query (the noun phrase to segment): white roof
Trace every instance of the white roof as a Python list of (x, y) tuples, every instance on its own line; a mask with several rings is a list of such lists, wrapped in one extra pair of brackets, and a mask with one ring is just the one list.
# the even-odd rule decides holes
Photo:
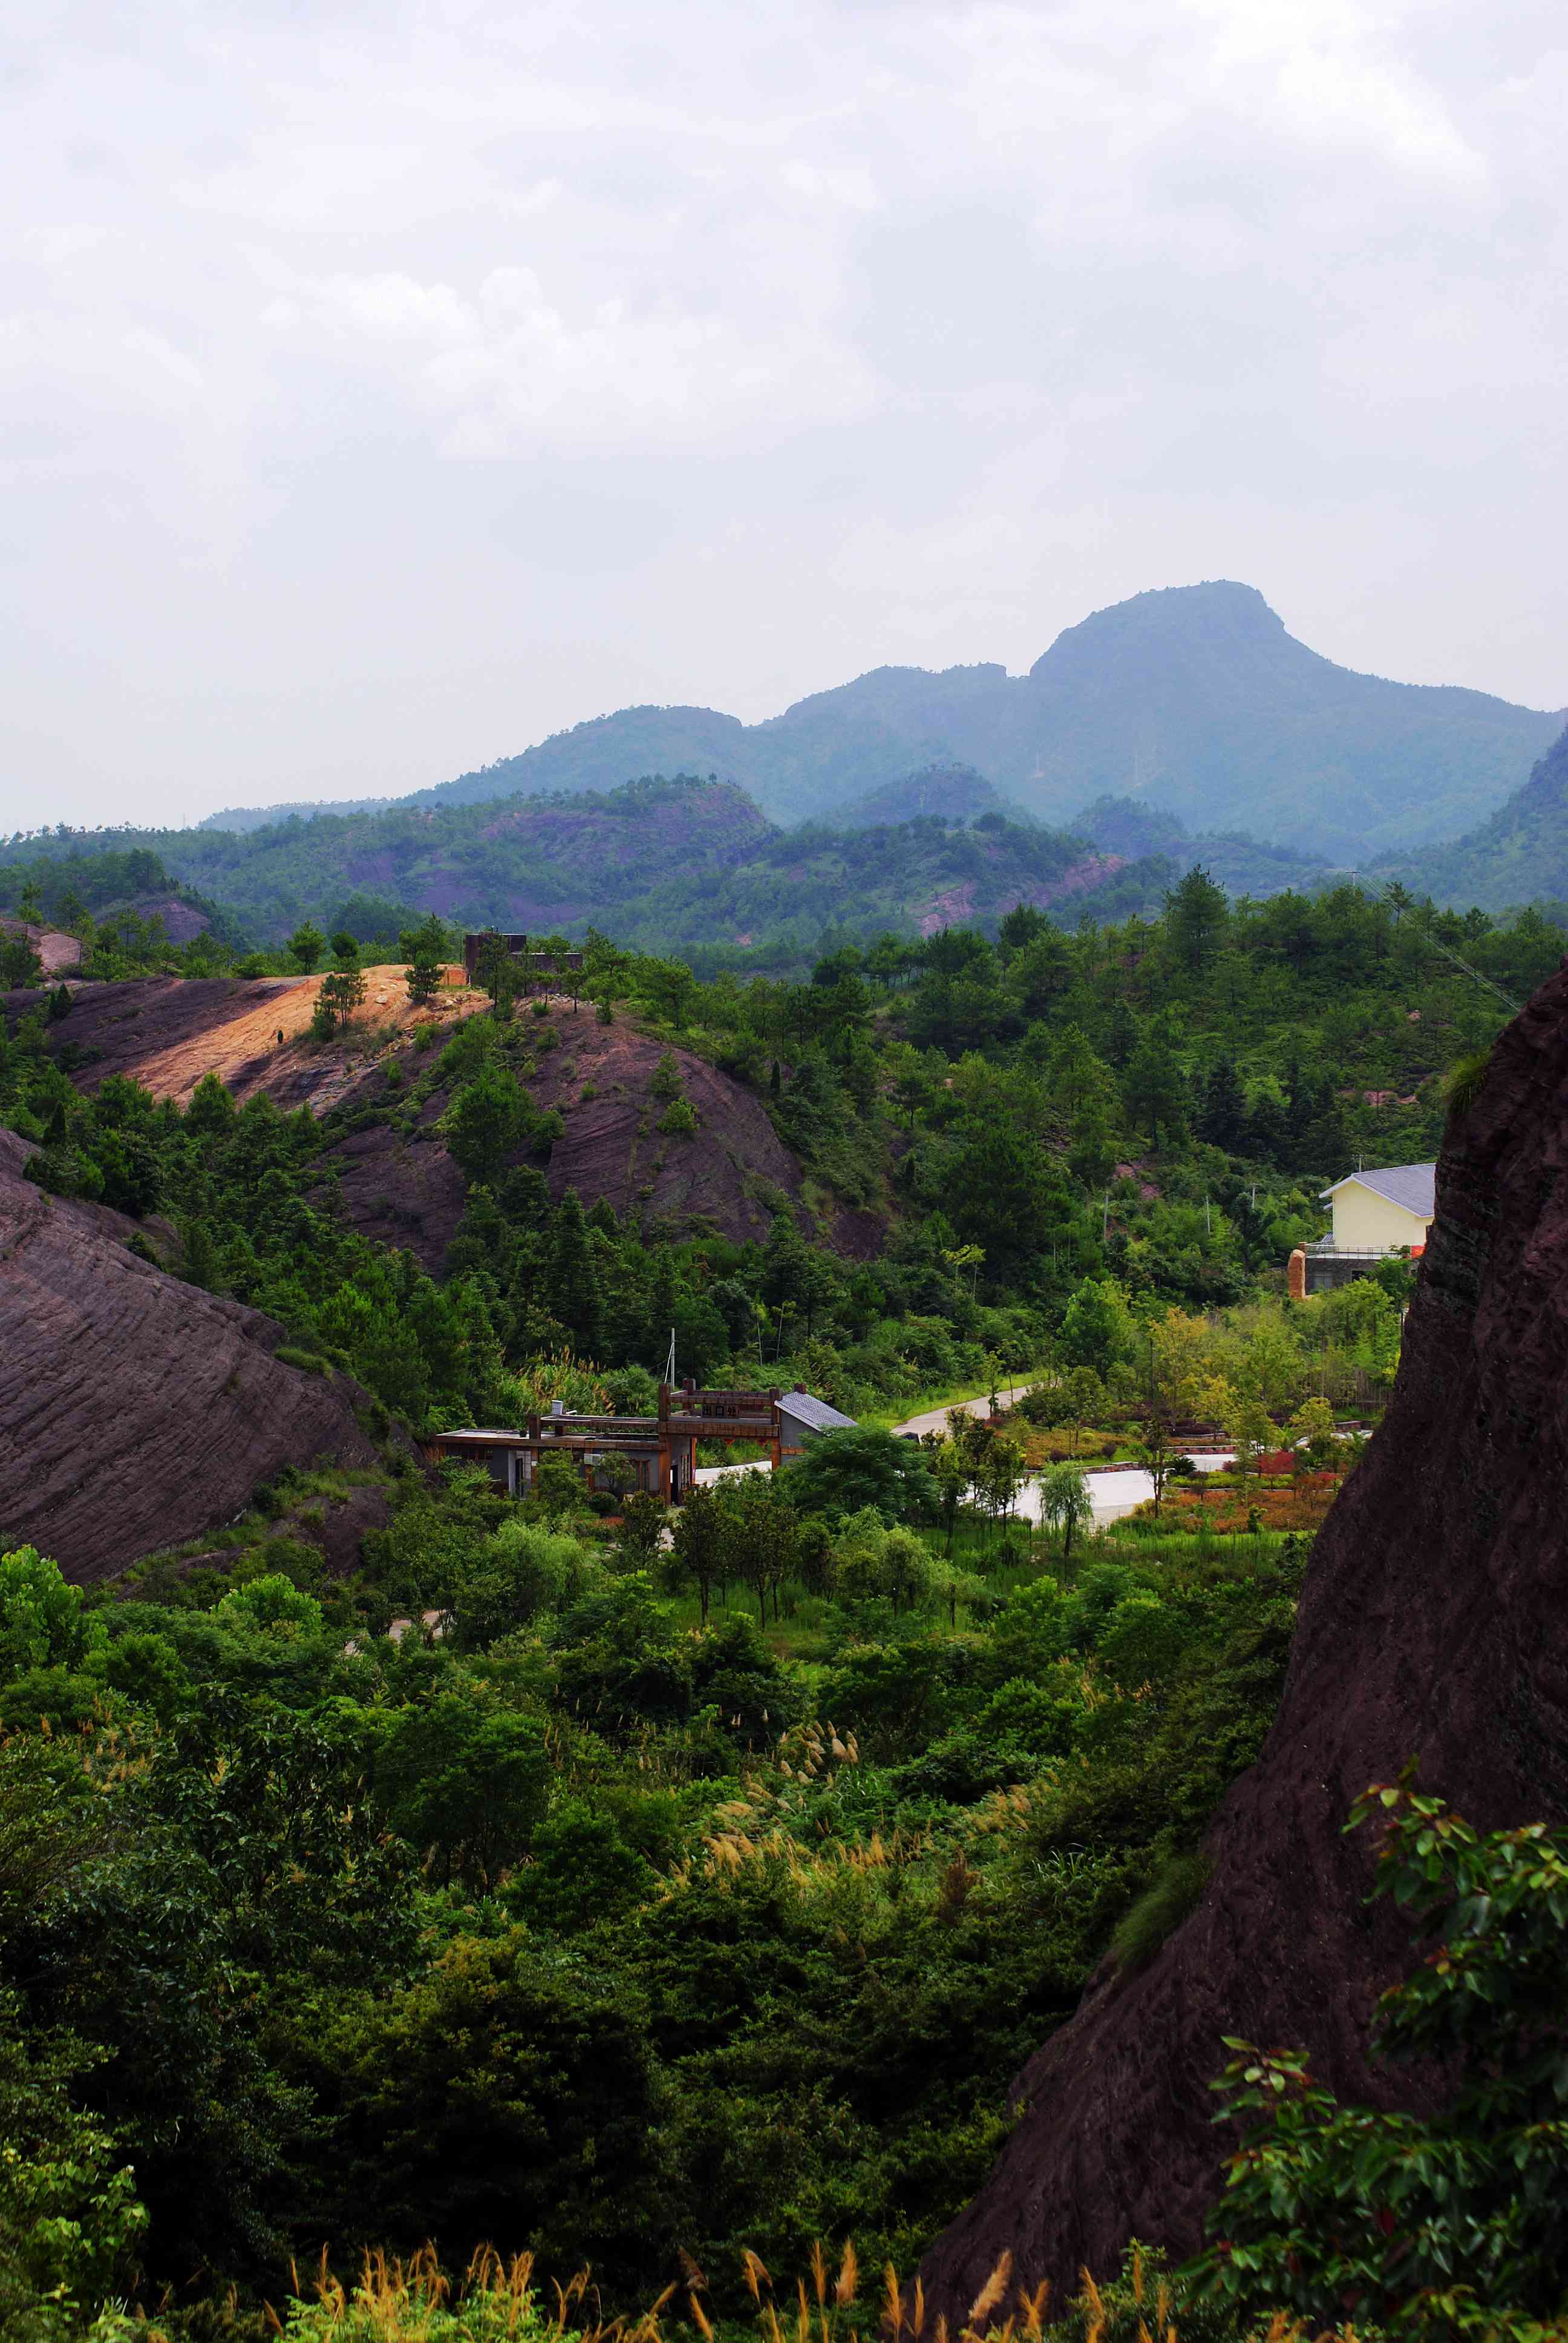
[(1419, 1218), (1429, 1222), (1434, 1215), (1435, 1162), (1387, 1167), (1349, 1174), (1322, 1193), (1321, 1201), (1327, 1201), (1347, 1184), (1360, 1184)]

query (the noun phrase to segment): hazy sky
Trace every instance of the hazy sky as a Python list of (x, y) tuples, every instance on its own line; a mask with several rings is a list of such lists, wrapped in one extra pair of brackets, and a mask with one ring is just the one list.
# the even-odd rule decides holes
[(397, 0), (15, 0), (0, 36), (0, 829), (60, 820), (185, 820), (224, 804), (397, 790), (440, 779), (628, 700), (700, 701), (753, 719), (881, 662), (1032, 661), (1062, 626), (1143, 588), (1226, 576), (1259, 586), (1297, 635), (1346, 663), (1414, 680), (1460, 680), (1545, 707), (1568, 701), (1568, 497), (1564, 493), (1568, 25), (1560, 0), (1069, 0), (1069, 5), (594, 1), (400, 6)]

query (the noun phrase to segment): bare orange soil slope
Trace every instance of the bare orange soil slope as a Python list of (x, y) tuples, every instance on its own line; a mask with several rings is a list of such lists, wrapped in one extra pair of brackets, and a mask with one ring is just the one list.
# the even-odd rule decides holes
[[(340, 1098), (384, 1055), (405, 1041), (415, 1026), (487, 1005), (484, 997), (454, 984), (426, 1009), (412, 1008), (400, 965), (367, 969), (367, 1001), (346, 1035), (327, 1046), (305, 1043), (323, 979), (319, 976), (256, 980), (159, 977), (116, 984), (72, 985), (73, 1009), (50, 1032), (51, 1043), (68, 1050), (77, 1086), (90, 1092), (109, 1074), (131, 1075), (156, 1096), (186, 1104), (204, 1074), (213, 1071), (241, 1101), (265, 1090), (285, 1107), (308, 1103), (318, 1115)], [(3, 1005), (13, 1020), (36, 1001), (37, 995), (5, 995)]]

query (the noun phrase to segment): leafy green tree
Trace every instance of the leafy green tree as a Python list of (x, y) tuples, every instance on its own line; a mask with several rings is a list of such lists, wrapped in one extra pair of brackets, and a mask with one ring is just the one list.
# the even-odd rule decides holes
[(925, 1454), (918, 1444), (901, 1441), (890, 1432), (861, 1426), (831, 1431), (811, 1441), (800, 1460), (786, 1467), (780, 1480), (792, 1503), (802, 1513), (823, 1512), (855, 1513), (872, 1506), (889, 1521), (924, 1517), (936, 1512), (936, 1493)]
[(621, 1508), (620, 1546), (636, 1569), (648, 1570), (658, 1553), (668, 1512), (658, 1496), (646, 1490), (637, 1490), (627, 1497)]
[(556, 1210), (550, 1231), (544, 1292), (547, 1304), (554, 1317), (571, 1332), (579, 1354), (592, 1358), (598, 1351), (600, 1309), (598, 1275), (585, 1217), (576, 1191), (568, 1188)]
[(1325, 2327), (1347, 2318), (1401, 2338), (1505, 2338), (1519, 2343), (1556, 2325), (1568, 2280), (1568, 2209), (1563, 2196), (1563, 2043), (1568, 2014), (1568, 1843), (1539, 1824), (1483, 1835), (1407, 1781), (1369, 1789), (1352, 1810), (1350, 1828), (1380, 1827), (1375, 1896), (1392, 1896), (1427, 1948), (1424, 1959), (1378, 2004), (1372, 2047), (1382, 2060), (1411, 2060), (1458, 2080), (1442, 2112), (1430, 2117), (1344, 2105), (1312, 2077), (1305, 2052), (1255, 2049), (1243, 2042), (1216, 2087), (1226, 2117), (1250, 2127), (1210, 2218), (1218, 2237), (1195, 2268), (1207, 2290), (1246, 2308), (1269, 2304)]
[(1262, 1454), (1278, 1444), (1279, 1434), (1261, 1400), (1245, 1393), (1233, 1395), (1223, 1426), (1235, 1452), (1235, 1469), (1243, 1473), (1260, 1472)]
[(41, 982), (43, 974), (42, 960), (27, 936), (0, 934), (0, 990), (25, 990), (34, 988)]
[(1197, 1123), (1201, 1138), (1231, 1153), (1240, 1152), (1247, 1141), (1248, 1126), (1246, 1099), (1233, 1059), (1227, 1053), (1215, 1060), (1204, 1081)]
[(1307, 1463), (1321, 1469), (1333, 1461), (1339, 1445), (1333, 1412), (1327, 1401), (1320, 1396), (1312, 1396), (1302, 1403), (1292, 1417), (1287, 1427), (1287, 1437), (1300, 1450)]
[(310, 921), (305, 921), (296, 930), (287, 940), (286, 950), (301, 971), (307, 974), (314, 971), (327, 942), (321, 932)]
[(707, 1624), (712, 1591), (728, 1582), (733, 1571), (735, 1547), (723, 1505), (709, 1484), (693, 1485), (674, 1515), (672, 1544), (666, 1571), (667, 1579), (674, 1587), (695, 1586), (699, 1594), (701, 1622)]
[(450, 956), (452, 940), (445, 921), (432, 911), (416, 927), (401, 930), (398, 939), (398, 950), (403, 962), (410, 964), (423, 960), (443, 968)]
[(1123, 1102), (1129, 1121), (1139, 1129), (1147, 1131), (1156, 1145), (1177, 1145), (1185, 1131), (1187, 1113), (1187, 1090), (1181, 1066), (1163, 1038), (1151, 1033), (1138, 1046), (1123, 1078)]
[(1132, 1322), (1123, 1290), (1111, 1279), (1085, 1279), (1070, 1298), (1062, 1322), (1058, 1343), (1063, 1361), (1071, 1366), (1091, 1368), (1103, 1381), (1118, 1360), (1130, 1354), (1132, 1338)]
[(107, 1648), (107, 1632), (102, 1617), (85, 1611), (82, 1588), (65, 1583), (56, 1564), (28, 1544), (0, 1554), (0, 1678), (6, 1680), (35, 1668), (57, 1666), (74, 1670), (100, 1668)]
[(209, 1071), (197, 1082), (186, 1112), (186, 1130), (191, 1134), (206, 1141), (220, 1141), (232, 1134), (237, 1116), (235, 1099), (216, 1072)]
[(547, 1453), (538, 1458), (531, 1479), (530, 1493), (543, 1513), (551, 1520), (560, 1520), (570, 1514), (587, 1511), (588, 1489), (573, 1454), (552, 1455)]
[(1092, 1524), (1092, 1503), (1084, 1472), (1073, 1463), (1060, 1463), (1048, 1467), (1040, 1479), (1040, 1520), (1050, 1532), (1061, 1534), (1063, 1567), (1069, 1564), (1075, 1532)]
[(507, 1899), (512, 1909), (532, 1926), (568, 1934), (618, 1917), (645, 1898), (656, 1885), (655, 1874), (640, 1855), (624, 1840), (613, 1817), (582, 1796), (559, 1800), (534, 1832), (528, 1862), (513, 1883)]
[(394, 1828), (417, 1849), (429, 1855), (447, 1882), (455, 1875), (482, 1892), (488, 1888), (499, 1870), (518, 1859), (547, 1805), (551, 1768), (542, 1726), (531, 1716), (486, 1707), (462, 1694), (440, 1693), (425, 1705), (398, 1712), (376, 1754), (374, 1778), (377, 1797)]
[(349, 968), (338, 967), (323, 978), (317, 995), (311, 1030), (328, 1035), (346, 1030), (367, 998), (367, 980), (357, 965)]
[(411, 1004), (417, 1007), (427, 1006), (440, 989), (444, 980), (445, 963), (434, 956), (421, 952), (416, 955), (407, 967), (405, 980)]
[(132, 2332), (106, 2308), (106, 2298), (127, 2293), (147, 2220), (120, 2137), (104, 2120), (74, 2103), (80, 2078), (102, 2062), (103, 2052), (67, 2031), (30, 2026), (20, 1995), (0, 1986), (0, 2328), (13, 2343), (116, 2343)]
[(457, 1090), (440, 1123), (441, 1134), (448, 1150), (467, 1181), (492, 1185), (498, 1181), (508, 1157), (523, 1142), (528, 1117), (528, 1102), (509, 1069), (495, 1058), (486, 1058), (472, 1079)]
[(221, 1624), (280, 1631), (296, 1636), (316, 1637), (322, 1630), (322, 1606), (315, 1597), (297, 1587), (288, 1575), (271, 1572), (237, 1587), (223, 1597), (215, 1614)]
[(726, 1547), (725, 1559), (729, 1576), (740, 1578), (758, 1601), (759, 1622), (765, 1625), (767, 1599), (771, 1595), (777, 1618), (779, 1588), (796, 1567), (799, 1544), (798, 1515), (770, 1474), (742, 1474), (727, 1483), (720, 1512)]
[(959, 1237), (982, 1246), (990, 1280), (1004, 1284), (1030, 1276), (1053, 1233), (1070, 1221), (1073, 1209), (1065, 1180), (1052, 1159), (1012, 1124), (997, 1118), (968, 1134), (942, 1184), (941, 1205)]
[(615, 2297), (636, 2294), (660, 2241), (678, 2227), (678, 2177), (669, 2160), (675, 2096), (660, 2070), (645, 2002), (636, 1985), (589, 1962), (563, 1961), (558, 1946), (518, 1926), (488, 1941), (460, 1934), (420, 1976), (375, 2002), (338, 2004), (301, 2052), (305, 2073), (336, 2117), (309, 2168), (317, 2226), (330, 2236), (384, 2238), (394, 2250), (412, 2254), (431, 2234), (440, 2237), (444, 2258), (459, 2268), (482, 2247), (534, 2250), (546, 2268), (576, 2268), (585, 2236), (595, 2238), (595, 2279)]

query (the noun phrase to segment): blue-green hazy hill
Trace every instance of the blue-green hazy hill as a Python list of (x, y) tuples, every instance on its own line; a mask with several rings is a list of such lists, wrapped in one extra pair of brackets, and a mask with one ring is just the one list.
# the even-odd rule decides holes
[[(738, 782), (778, 825), (844, 818), (844, 809), (926, 767), (970, 766), (1038, 820), (1060, 827), (1089, 799), (1131, 793), (1203, 832), (1238, 830), (1345, 864), (1453, 836), (1484, 820), (1522, 783), (1563, 719), (1463, 688), (1402, 684), (1336, 665), (1293, 638), (1257, 590), (1217, 581), (1140, 594), (1064, 631), (1024, 677), (990, 663), (949, 669), (884, 668), (799, 701), (777, 717), (753, 726), (705, 708), (646, 706), (611, 712), (399, 802), (433, 807), (475, 804), (513, 795), (610, 789), (638, 774), (695, 772)], [(214, 826), (255, 827), (254, 811), (215, 816)]]

